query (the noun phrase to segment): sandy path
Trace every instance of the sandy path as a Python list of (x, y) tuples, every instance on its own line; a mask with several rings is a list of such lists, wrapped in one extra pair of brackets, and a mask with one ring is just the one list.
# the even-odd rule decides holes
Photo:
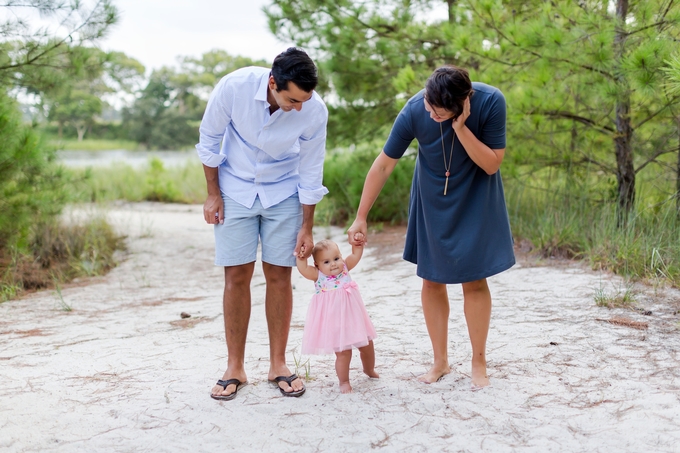
[[(230, 402), (215, 402), (207, 394), (226, 366), (221, 301), (222, 271), (212, 265), (213, 247), (212, 229), (203, 223), (200, 206), (139, 204), (119, 206), (109, 211), (109, 218), (129, 235), (129, 251), (121, 265), (107, 275), (62, 289), (63, 300), (73, 311), (65, 311), (56, 291), (46, 291), (0, 305), (0, 451), (18, 452), (83, 451), (122, 452), (147, 451), (330, 452), (400, 451), (539, 452), (559, 451), (608, 452), (680, 452), (680, 340), (677, 310), (671, 302), (680, 298), (677, 292), (650, 294), (639, 294), (640, 305), (653, 312), (650, 317), (633, 310), (597, 308), (593, 295), (599, 290), (614, 292), (624, 287), (622, 280), (578, 266), (516, 267), (489, 280), (495, 304), (487, 354), (493, 387), (480, 392), (469, 391), (469, 349), (459, 286), (451, 286), (450, 360), (455, 372), (430, 387), (413, 380), (431, 363), (430, 347), (420, 308), (418, 279), (413, 265), (400, 261), (397, 247), (371, 248), (353, 273), (379, 334), (375, 343), (380, 381), (362, 377), (356, 353), (351, 374), (355, 394), (341, 396), (337, 389), (332, 356), (301, 357), (299, 353), (304, 317), (313, 286), (294, 271), (295, 303), (289, 346), (289, 364), (294, 367), (293, 356), (309, 363), (308, 392), (300, 399), (284, 398), (266, 382), (268, 350), (263, 300), (263, 278), (258, 264), (253, 284), (253, 309), (246, 355), (250, 383)], [(607, 322), (618, 315), (649, 325), (642, 330)], [(320, 228), (315, 235), (343, 239), (341, 230)], [(190, 312), (191, 318), (181, 320), (180, 312)]]

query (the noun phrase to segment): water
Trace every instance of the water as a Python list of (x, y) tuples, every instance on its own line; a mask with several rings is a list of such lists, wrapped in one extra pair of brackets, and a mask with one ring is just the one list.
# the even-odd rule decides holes
[(70, 151), (64, 150), (57, 153), (58, 161), (64, 165), (71, 168), (102, 167), (110, 166), (115, 163), (119, 163), (128, 165), (134, 168), (143, 168), (147, 166), (151, 158), (157, 158), (161, 160), (165, 167), (172, 167), (183, 166), (189, 163), (199, 164), (200, 162), (195, 151), (139, 151), (117, 150), (93, 151)]

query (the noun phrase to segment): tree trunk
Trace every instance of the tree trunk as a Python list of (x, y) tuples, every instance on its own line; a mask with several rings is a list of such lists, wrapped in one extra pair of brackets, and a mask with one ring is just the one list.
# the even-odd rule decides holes
[(77, 140), (78, 142), (82, 142), (87, 128), (85, 125), (75, 125), (78, 137)]
[[(631, 142), (633, 132), (630, 119), (630, 90), (622, 69), (620, 65), (617, 77), (617, 82), (620, 92), (616, 107), (616, 135), (614, 139), (617, 167), (619, 225), (623, 225), (634, 205), (635, 191), (635, 172), (633, 162), (633, 153)], [(628, 9), (628, 0), (617, 0), (616, 15), (617, 24), (615, 40), (614, 41), (616, 58), (619, 65), (622, 63), (627, 34), (624, 28)]]
[(448, 20), (449, 24), (453, 24), (455, 21), (455, 17), (453, 11), (453, 7), (455, 4), (457, 0), (446, 0), (446, 2), (448, 6)]

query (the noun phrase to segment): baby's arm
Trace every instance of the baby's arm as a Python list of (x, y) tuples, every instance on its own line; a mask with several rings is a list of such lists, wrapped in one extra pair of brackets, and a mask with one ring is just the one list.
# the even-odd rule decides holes
[(307, 259), (301, 259), (296, 256), (296, 262), (297, 268), (301, 275), (307, 279), (311, 280), (316, 281), (318, 277), (318, 269), (313, 266), (309, 266)]
[[(356, 266), (360, 260), (362, 256), (364, 248), (363, 246), (352, 245), (352, 253), (346, 257), (345, 261), (346, 267), (347, 265), (348, 270), (352, 270)], [(363, 244), (365, 243), (364, 235), (360, 233), (356, 233), (354, 237), (355, 241), (359, 241)]]

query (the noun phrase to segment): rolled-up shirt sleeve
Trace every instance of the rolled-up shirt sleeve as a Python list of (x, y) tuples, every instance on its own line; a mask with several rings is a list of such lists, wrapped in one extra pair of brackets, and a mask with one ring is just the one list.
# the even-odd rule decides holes
[(323, 175), (323, 167), (325, 155), (326, 131), (326, 126), (328, 114), (324, 106), (323, 114), (319, 115), (318, 122), (309, 130), (308, 134), (304, 134), (299, 138), (300, 148), (300, 154), (299, 171), (300, 181), (298, 185), (298, 195), (301, 204), (308, 205), (314, 205), (321, 201), (324, 195), (328, 193), (327, 188), (322, 185)]
[(226, 155), (220, 153), (220, 146), (225, 134), (226, 129), (231, 121), (231, 107), (233, 95), (225, 77), (217, 85), (213, 91), (208, 102), (199, 130), (200, 135), (199, 142), (196, 146), (197, 153), (202, 163), (209, 167), (217, 167), (223, 163), (226, 159)]

